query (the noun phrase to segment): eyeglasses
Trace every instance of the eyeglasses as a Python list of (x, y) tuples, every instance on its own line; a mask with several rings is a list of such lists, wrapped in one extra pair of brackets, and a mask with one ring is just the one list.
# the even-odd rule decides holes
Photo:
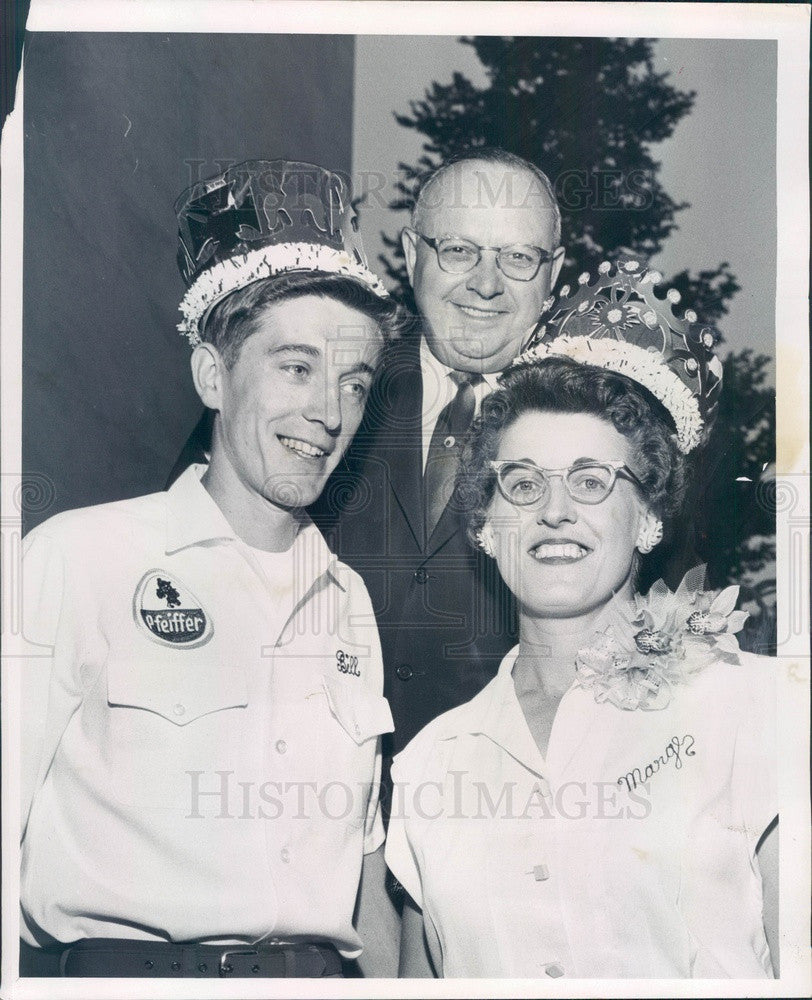
[(506, 277), (520, 281), (531, 281), (537, 274), (541, 265), (553, 259), (553, 253), (537, 246), (522, 244), (513, 244), (503, 247), (482, 247), (466, 239), (452, 236), (436, 238), (428, 237), (414, 230), (410, 230), (435, 250), (440, 268), (446, 272), (459, 274), (468, 272), (479, 264), (483, 250), (496, 252), (496, 264)]
[(621, 461), (579, 464), (563, 469), (544, 469), (531, 462), (506, 460), (489, 462), (497, 477), (497, 484), (500, 492), (507, 501), (516, 506), (528, 506), (539, 503), (550, 494), (550, 478), (557, 477), (562, 479), (570, 497), (579, 503), (595, 505), (603, 502), (610, 494), (618, 476), (625, 478), (642, 488), (639, 478)]

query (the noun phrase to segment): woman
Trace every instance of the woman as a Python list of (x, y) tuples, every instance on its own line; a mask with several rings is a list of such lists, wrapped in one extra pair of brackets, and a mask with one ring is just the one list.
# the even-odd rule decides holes
[(684, 494), (686, 453), (703, 438), (718, 392), (718, 369), (705, 331), (677, 320), (637, 274), (620, 268), (564, 302), (543, 340), (502, 376), (502, 389), (486, 398), (464, 462), (466, 495), (471, 504), (471, 529), (518, 600), (519, 644), (504, 660), (496, 677), (474, 700), (432, 721), (395, 760), (393, 807), (386, 860), (405, 890), (401, 975), (552, 977), (769, 977), (777, 973), (777, 833), (771, 661), (740, 652), (735, 637), (747, 616), (733, 609), (738, 587), (713, 595), (701, 592), (702, 571), (691, 571), (675, 594), (657, 583), (644, 598), (634, 588), (641, 558), (659, 543)]

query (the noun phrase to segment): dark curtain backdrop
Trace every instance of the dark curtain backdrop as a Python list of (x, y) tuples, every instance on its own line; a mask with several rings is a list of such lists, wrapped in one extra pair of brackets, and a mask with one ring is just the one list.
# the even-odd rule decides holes
[(25, 192), (23, 362), (23, 467), (50, 499), (25, 513), (25, 530), (60, 510), (139, 495), (163, 488), (164, 480), (201, 410), (189, 375), (189, 347), (177, 332), (178, 305), (184, 289), (175, 264), (176, 232), (173, 203), (184, 187), (241, 159), (286, 157), (314, 162), (345, 172), (351, 169), (354, 42), (352, 36), (35, 33), (27, 35), (24, 59)]

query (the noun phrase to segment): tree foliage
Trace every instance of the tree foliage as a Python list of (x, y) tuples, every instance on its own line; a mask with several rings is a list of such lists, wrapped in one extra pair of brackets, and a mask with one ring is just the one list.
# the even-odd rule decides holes
[[(661, 185), (653, 146), (671, 136), (680, 120), (692, 110), (695, 94), (673, 86), (667, 73), (655, 72), (651, 39), (475, 37), (460, 40), (474, 49), (486, 72), (486, 85), (479, 87), (459, 72), (447, 84), (432, 82), (421, 99), (410, 100), (408, 113), (394, 115), (400, 124), (425, 136), (423, 152), (416, 164), (400, 164), (402, 178), (390, 207), (403, 211), (411, 208), (417, 181), (452, 153), (477, 146), (500, 146), (538, 164), (552, 180), (562, 209), (562, 244), (568, 249), (560, 282), (573, 284), (579, 274), (622, 252), (653, 258), (677, 227), (677, 214), (688, 205), (675, 201)], [(774, 556), (774, 512), (757, 497), (762, 471), (774, 456), (774, 392), (766, 383), (768, 358), (747, 350), (729, 355), (725, 363), (725, 391), (713, 439), (697, 478), (697, 543), (715, 585), (757, 577)], [(683, 305), (693, 307), (705, 322), (716, 324), (727, 313), (727, 303), (740, 288), (727, 262), (718, 266), (670, 276), (667, 283), (681, 292)], [(398, 283), (404, 303), (415, 309), (398, 244), (385, 238), (389, 253), (381, 258), (388, 275)]]
[(724, 362), (723, 391), (720, 398), (720, 411), (708, 445), (701, 454), (696, 477), (697, 486), (692, 511), (698, 529), (697, 548), (708, 561), (709, 581), (713, 587), (735, 582), (742, 585), (742, 598), (753, 616), (747, 627), (748, 647), (758, 652), (775, 652), (775, 581), (774, 576), (776, 500), (773, 480), (769, 476), (775, 455), (775, 393), (768, 381), (769, 357), (747, 349), (728, 355)]
[[(474, 37), (461, 40), (475, 50), (487, 74), (487, 84), (480, 88), (458, 72), (449, 84), (432, 83), (422, 99), (410, 101), (408, 114), (395, 114), (398, 123), (427, 137), (417, 165), (399, 164), (404, 175), (391, 208), (411, 208), (416, 180), (458, 149), (488, 145), (501, 146), (539, 165), (553, 181), (562, 211), (562, 242), (568, 250), (561, 282), (572, 282), (582, 270), (594, 270), (599, 262), (625, 250), (648, 258), (656, 256), (676, 226), (675, 215), (687, 205), (672, 200), (658, 179), (660, 165), (652, 155), (651, 146), (669, 137), (682, 117), (691, 110), (695, 94), (672, 87), (665, 74), (654, 72), (652, 41), (646, 39)], [(713, 300), (713, 286), (732, 277), (720, 269), (693, 275), (682, 273), (679, 286), (687, 301)], [(391, 243), (394, 260), (383, 260), (388, 274), (398, 282), (406, 302), (411, 299), (400, 250)]]

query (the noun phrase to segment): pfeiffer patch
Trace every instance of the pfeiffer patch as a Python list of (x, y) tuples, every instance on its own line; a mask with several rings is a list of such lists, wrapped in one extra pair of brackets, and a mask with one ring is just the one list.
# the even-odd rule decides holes
[(195, 595), (175, 575), (159, 569), (152, 569), (145, 574), (135, 592), (133, 610), (136, 623), (149, 634), (152, 639), (176, 647), (190, 648), (202, 645), (210, 639), (213, 633), (213, 626), (210, 618)]

